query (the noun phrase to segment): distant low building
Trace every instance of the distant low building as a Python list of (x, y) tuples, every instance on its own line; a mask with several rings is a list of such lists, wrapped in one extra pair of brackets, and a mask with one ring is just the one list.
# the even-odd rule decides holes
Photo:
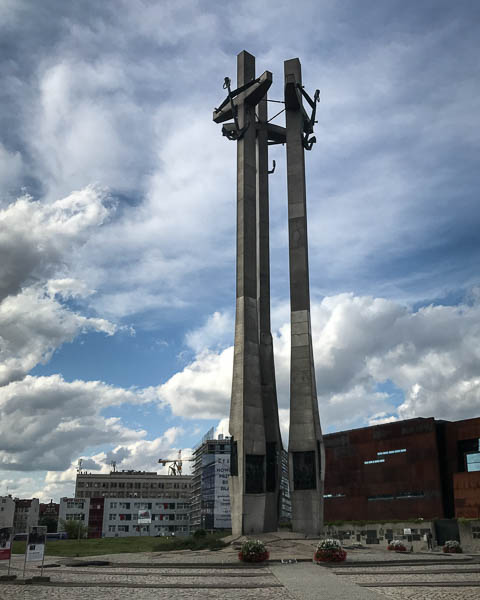
[(171, 499), (190, 498), (191, 484), (191, 476), (185, 475), (165, 475), (154, 472), (124, 470), (122, 471), (115, 471), (105, 474), (101, 474), (81, 472), (77, 473), (75, 491), (75, 498), (97, 498), (102, 497), (107, 498), (164, 498)]
[(13, 527), (14, 522), (15, 508), (15, 502), (11, 496), (7, 495), (8, 496), (0, 496), (0, 527)]
[(58, 523), (58, 531), (64, 531), (64, 521), (78, 521), (85, 525), (88, 525), (89, 508), (90, 504), (90, 499), (80, 498), (74, 498), (64, 497), (60, 499)]
[(188, 536), (190, 532), (190, 504), (189, 499), (183, 499), (157, 498), (126, 499), (108, 498), (104, 499), (103, 522), (103, 537), (149, 536)]
[(13, 525), (15, 533), (25, 533), (29, 531), (29, 527), (38, 525), (39, 515), (39, 501), (37, 498), (29, 499), (21, 499), (15, 498), (15, 506), (14, 521)]
[[(140, 535), (190, 535), (190, 513), (191, 475), (162, 475), (152, 472), (125, 470), (102, 474), (79, 472), (76, 479), (75, 499), (66, 499), (65, 505), (73, 511), (66, 514), (80, 514), (79, 503), (85, 502), (84, 521), (88, 528), (88, 537), (120, 537)], [(138, 519), (140, 511), (148, 512), (148, 516)]]
[(39, 508), (39, 525), (47, 526), (47, 530), (49, 533), (56, 532), (58, 528), (59, 510), (59, 504), (54, 502), (52, 500), (48, 503), (40, 503)]

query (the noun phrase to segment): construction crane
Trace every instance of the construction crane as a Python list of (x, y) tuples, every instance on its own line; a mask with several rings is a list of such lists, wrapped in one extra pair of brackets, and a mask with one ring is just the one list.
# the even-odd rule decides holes
[(182, 452), (181, 448), (178, 452), (178, 455), (177, 459), (161, 459), (163, 458), (158, 459), (158, 463), (164, 466), (169, 464), (168, 470), (168, 474), (172, 476), (182, 475), (182, 468), (183, 462), (190, 462), (196, 460), (191, 457), (182, 459)]

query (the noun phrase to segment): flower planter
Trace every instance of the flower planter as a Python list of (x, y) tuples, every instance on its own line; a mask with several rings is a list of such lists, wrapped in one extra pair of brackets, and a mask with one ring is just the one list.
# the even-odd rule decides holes
[(388, 551), (403, 552), (407, 552), (407, 548), (406, 547), (401, 540), (393, 540), (387, 547)]
[(269, 559), (269, 553), (270, 552), (266, 551), (262, 553), (247, 553), (239, 552), (238, 555), (239, 560), (243, 562), (247, 562), (256, 563), (263, 562)]
[(462, 549), (459, 542), (455, 540), (448, 540), (450, 541), (446, 541), (444, 546), (443, 547), (443, 552), (446, 553), (462, 553)]
[(239, 560), (243, 562), (258, 563), (263, 562), (269, 559), (269, 553), (266, 548), (263, 542), (259, 540), (250, 540), (245, 541), (242, 545), (240, 551), (238, 555)]
[(337, 549), (333, 550), (317, 550), (314, 554), (314, 561), (318, 563), (321, 562), (341, 562), (345, 560), (347, 553), (342, 549)]

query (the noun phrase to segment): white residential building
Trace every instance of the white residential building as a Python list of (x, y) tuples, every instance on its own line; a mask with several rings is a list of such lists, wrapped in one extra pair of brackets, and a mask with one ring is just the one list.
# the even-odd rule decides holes
[(58, 531), (64, 531), (63, 521), (80, 521), (83, 525), (88, 525), (90, 502), (89, 498), (72, 498), (64, 497), (60, 499), (59, 512)]
[[(176, 499), (156, 497), (139, 499), (131, 498), (126, 499), (112, 498), (105, 498), (104, 503), (103, 524), (102, 529), (104, 537), (149, 536), (186, 536), (190, 534), (190, 504), (189, 499)], [(138, 523), (139, 512), (146, 512), (152, 523)]]
[(37, 498), (29, 499), (21, 499), (15, 498), (15, 509), (13, 526), (14, 528), (14, 533), (26, 533), (29, 531), (29, 527), (38, 525), (39, 513), (39, 501)]
[(8, 495), (0, 497), (0, 527), (13, 527), (14, 522), (15, 506), (15, 502), (12, 497)]

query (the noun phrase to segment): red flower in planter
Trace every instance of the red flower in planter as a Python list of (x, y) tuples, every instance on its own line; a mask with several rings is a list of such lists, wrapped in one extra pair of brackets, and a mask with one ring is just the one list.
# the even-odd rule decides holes
[(314, 562), (343, 562), (346, 558), (346, 551), (342, 549), (333, 549), (331, 550), (317, 550), (314, 554)]
[(269, 559), (269, 553), (270, 552), (266, 551), (262, 553), (248, 553), (244, 554), (243, 552), (239, 552), (238, 555), (239, 560), (243, 562), (261, 562), (265, 561)]
[(398, 540), (393, 540), (387, 547), (388, 551), (402, 552), (406, 552), (407, 550), (406, 546), (400, 541)]
[(246, 562), (262, 562), (269, 559), (269, 553), (266, 548), (264, 544), (259, 540), (246, 540), (242, 545), (241, 550), (238, 555), (239, 560)]

